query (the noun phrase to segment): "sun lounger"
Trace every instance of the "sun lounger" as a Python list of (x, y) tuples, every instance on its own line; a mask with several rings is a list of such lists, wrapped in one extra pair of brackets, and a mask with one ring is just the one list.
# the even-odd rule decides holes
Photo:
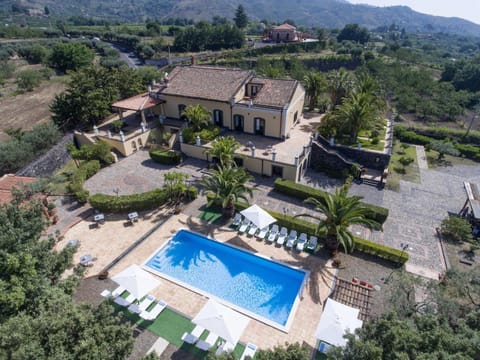
[(112, 297), (112, 292), (110, 290), (106, 289), (102, 291), (101, 296), (104, 298), (108, 298)]
[(259, 239), (265, 239), (266, 236), (269, 230), (269, 226), (265, 227), (258, 232), (256, 236)]
[(117, 296), (114, 301), (116, 303), (121, 306), (129, 307), (136, 299), (132, 294), (129, 294), (126, 298), (120, 297), (122, 296)]
[(112, 291), (112, 295), (113, 297), (117, 297), (121, 295), (122, 293), (126, 291), (126, 289), (122, 286), (118, 286), (117, 288)]
[(133, 304), (128, 307), (128, 310), (132, 312), (140, 314), (141, 313), (147, 310), (148, 307), (155, 301), (155, 297), (152, 295), (148, 295), (138, 304)]
[(286, 238), (288, 234), (288, 231), (286, 227), (282, 227), (278, 236), (277, 240), (277, 244), (282, 245), (285, 243)]
[(240, 225), (242, 220), (242, 215), (240, 213), (236, 213), (231, 225), (234, 227), (236, 227)]
[(246, 219), (244, 219), (241, 225), (238, 230), (239, 233), (245, 233), (250, 225), (250, 221)]
[(311, 236), (306, 246), (308, 250), (310, 250), (314, 251), (316, 249), (318, 242), (318, 238), (315, 236)]
[(156, 305), (149, 311), (143, 311), (139, 316), (146, 320), (155, 320), (160, 313), (164, 310), (167, 305), (167, 303), (163, 301), (158, 301)]
[(213, 347), (217, 340), (219, 336), (216, 334), (212, 332), (210, 332), (208, 336), (205, 340), (198, 340), (198, 342), (194, 345), (198, 348), (202, 350), (207, 351), (212, 347)]
[(215, 354), (217, 356), (221, 355), (224, 352), (231, 352), (234, 350), (235, 346), (235, 344), (233, 344), (227, 341), (224, 341), (218, 348)]
[(253, 359), (254, 356), (257, 350), (257, 346), (251, 343), (247, 343), (247, 344), (243, 353), (240, 359), (240, 360), (244, 360), (248, 357)]
[(292, 229), (288, 237), (288, 239), (286, 245), (287, 248), (292, 248), (294, 245), (297, 239), (297, 231), (293, 230)]
[(253, 223), (248, 232), (249, 237), (250, 236), (254, 236), (258, 229), (259, 228), (255, 225)]
[(298, 239), (298, 241), (296, 247), (297, 251), (303, 251), (303, 250), (305, 246), (307, 241), (307, 237), (306, 233), (301, 233)]
[(197, 326), (189, 333), (185, 332), (182, 337), (182, 341), (183, 341), (189, 344), (195, 344), (198, 340), (202, 334), (204, 332), (205, 328), (199, 325), (195, 325)]
[(279, 228), (277, 224), (273, 225), (271, 230), (270, 231), (269, 235), (267, 239), (267, 241), (271, 242), (275, 242), (275, 241), (277, 237), (279, 232)]

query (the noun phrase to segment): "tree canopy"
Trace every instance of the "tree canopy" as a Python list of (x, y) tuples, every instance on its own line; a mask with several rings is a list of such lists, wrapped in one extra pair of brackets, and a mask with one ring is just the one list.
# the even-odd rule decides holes
[(92, 126), (102, 120), (111, 113), (111, 106), (113, 102), (132, 96), (142, 91), (143, 87), (141, 79), (135, 71), (125, 66), (118, 68), (106, 68), (99, 66), (91, 66), (82, 69), (72, 75), (66, 92), (56, 96), (50, 107), (53, 114), (52, 118), (59, 128), (66, 129), (71, 129), (81, 126)]
[(361, 27), (357, 24), (347, 24), (340, 32), (337, 37), (337, 40), (340, 42), (345, 40), (349, 40), (358, 42), (364, 44), (368, 42), (370, 38), (370, 34), (367, 28)]
[(235, 14), (234, 21), (236, 26), (240, 29), (244, 29), (248, 24), (248, 17), (243, 6), (243, 5), (240, 4), (237, 8), (235, 12)]
[(86, 46), (80, 43), (76, 42), (71, 42), (69, 43), (58, 43), (53, 47), (51, 56), (50, 60), (53, 67), (57, 68), (62, 71), (65, 72), (69, 70), (74, 70), (74, 71), (91, 64), (94, 58), (94, 52)]
[(231, 24), (228, 24), (213, 26), (205, 22), (200, 22), (194, 27), (189, 26), (180, 31), (175, 34), (174, 47), (176, 51), (186, 52), (195, 51), (216, 50), (237, 48), (241, 48), (245, 42), (244, 34), (239, 28)]

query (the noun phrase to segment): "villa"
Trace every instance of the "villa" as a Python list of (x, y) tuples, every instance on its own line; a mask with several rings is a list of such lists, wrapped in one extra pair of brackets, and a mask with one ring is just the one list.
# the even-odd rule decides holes
[(238, 164), (255, 173), (267, 176), (276, 176), (297, 181), (308, 166), (311, 143), (310, 135), (313, 128), (308, 127), (303, 131), (299, 131), (299, 123), (305, 120), (302, 112), (305, 99), (305, 90), (299, 81), (290, 79), (277, 79), (258, 77), (252, 70), (246, 70), (212, 66), (191, 65), (177, 67), (160, 81), (149, 86), (147, 92), (116, 102), (112, 106), (117, 112), (116, 118), (120, 119), (126, 127), (117, 134), (113, 134), (108, 121), (100, 127), (95, 127), (91, 134), (76, 132), (76, 139), (79, 144), (87, 144), (102, 139), (123, 156), (129, 156), (146, 144), (151, 129), (161, 124), (166, 131), (177, 135), (173, 142), (179, 141), (181, 150), (185, 155), (212, 162), (204, 152), (210, 145), (201, 143), (199, 137), (194, 145), (183, 142), (182, 129), (188, 125), (188, 120), (181, 114), (188, 105), (202, 105), (212, 114), (211, 122), (222, 129), (222, 135), (232, 135), (244, 146), (236, 160)]

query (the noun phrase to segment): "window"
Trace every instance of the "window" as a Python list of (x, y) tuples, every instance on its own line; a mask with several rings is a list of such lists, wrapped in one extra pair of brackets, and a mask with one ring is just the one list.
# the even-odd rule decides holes
[(260, 135), (265, 135), (265, 119), (261, 118), (254, 118), (254, 130), (255, 134)]
[(283, 167), (279, 166), (273, 166), (272, 164), (272, 176), (277, 177), (283, 177)]
[(143, 144), (141, 139), (139, 137), (138, 142), (138, 147), (141, 148), (143, 147)]
[(239, 167), (243, 167), (243, 158), (241, 158), (235, 157), (234, 160), (235, 164)]
[(137, 150), (136, 142), (134, 141), (133, 140), (131, 144), (133, 152), (136, 152)]
[(251, 86), (251, 95), (252, 97), (256, 96), (256, 95), (258, 92), (258, 86)]
[(213, 111), (214, 124), (220, 127), (223, 127), (223, 111), (217, 109)]
[(233, 118), (234, 126), (234, 130), (239, 131), (243, 131), (244, 129), (244, 117), (245, 116), (236, 114)]

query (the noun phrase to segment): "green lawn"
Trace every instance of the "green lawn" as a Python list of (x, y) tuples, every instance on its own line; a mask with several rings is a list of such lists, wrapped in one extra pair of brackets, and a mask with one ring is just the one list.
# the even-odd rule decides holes
[[(400, 141), (395, 141), (389, 166), (389, 174), (387, 180), (387, 188), (394, 190), (398, 190), (399, 180), (403, 180), (418, 183), (420, 182), (420, 172), (418, 166), (416, 150), (415, 146), (402, 147)], [(406, 166), (401, 164), (400, 161), (401, 157), (413, 159), (413, 162)], [(398, 169), (404, 169), (405, 173), (403, 175)]]
[[(195, 326), (190, 319), (168, 308), (162, 311), (158, 317), (153, 321), (145, 321), (136, 314), (130, 312), (124, 308), (114, 304), (117, 311), (122, 312), (129, 321), (136, 324), (141, 327), (146, 329), (168, 341), (170, 343), (195, 356), (200, 360), (206, 358), (207, 352), (201, 350), (192, 345), (185, 343), (180, 339), (185, 332), (191, 332)], [(238, 360), (245, 349), (245, 345), (238, 343), (233, 352)], [(202, 334), (201, 339), (205, 339), (208, 335), (208, 331), (206, 331)], [(213, 348), (213, 351), (216, 351), (218, 342)]]
[(362, 143), (362, 148), (374, 150), (383, 151), (384, 149), (385, 144), (384, 141), (380, 141), (376, 144), (372, 144), (371, 140), (362, 138), (358, 138), (357, 141), (357, 145), (355, 146), (358, 146), (358, 142)]
[(438, 159), (438, 152), (434, 150), (426, 151), (426, 155), (428, 163), (429, 168), (446, 167), (456, 165), (478, 165), (479, 163), (472, 160), (457, 156), (445, 155), (443, 159)]

